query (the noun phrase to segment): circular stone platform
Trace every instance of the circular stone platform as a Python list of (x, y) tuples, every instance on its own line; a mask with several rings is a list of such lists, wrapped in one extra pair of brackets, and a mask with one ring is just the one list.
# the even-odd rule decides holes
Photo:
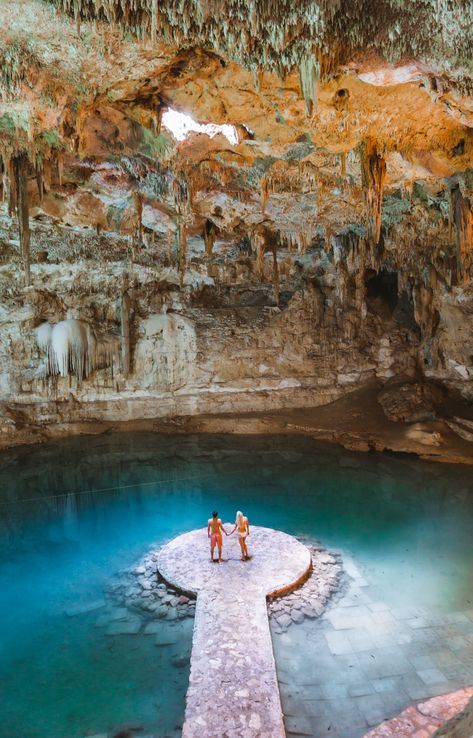
[[(311, 571), (311, 556), (309, 550), (295, 538), (279, 531), (252, 525), (247, 543), (251, 560), (242, 561), (237, 536), (223, 537), (223, 563), (211, 563), (207, 528), (181, 535), (162, 548), (158, 557), (158, 571), (167, 582), (177, 589), (197, 595), (190, 677), (182, 738), (283, 738), (285, 733), (268, 619), (266, 598), (290, 592), (305, 580)], [(234, 525), (226, 524), (227, 531)]]
[[(242, 562), (240, 548), (236, 534), (223, 538), (223, 563), (214, 563), (210, 562), (209, 541), (206, 528), (195, 530), (177, 537), (160, 550), (158, 560), (158, 571), (167, 583), (179, 590), (197, 595), (201, 590), (223, 590), (225, 594), (229, 588), (234, 592), (242, 588), (255, 588), (265, 596), (275, 596), (292, 590), (298, 586), (309, 576), (311, 569), (311, 557), (308, 548), (292, 536), (280, 531), (258, 526), (251, 526), (247, 544), (251, 560)], [(225, 522), (224, 527), (229, 531), (233, 529), (233, 524)], [(216, 547), (213, 555), (218, 556)]]

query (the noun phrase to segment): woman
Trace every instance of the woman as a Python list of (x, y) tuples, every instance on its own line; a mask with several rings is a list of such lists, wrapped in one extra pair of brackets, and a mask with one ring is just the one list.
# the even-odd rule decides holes
[(244, 561), (250, 558), (248, 554), (246, 543), (246, 539), (250, 532), (248, 518), (244, 516), (242, 512), (238, 511), (236, 515), (235, 526), (231, 533), (238, 529), (238, 534), (240, 546), (241, 547), (242, 559)]

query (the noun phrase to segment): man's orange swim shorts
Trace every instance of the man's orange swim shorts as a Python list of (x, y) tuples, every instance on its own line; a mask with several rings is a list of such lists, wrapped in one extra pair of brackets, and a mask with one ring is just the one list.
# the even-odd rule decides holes
[(222, 548), (222, 537), (221, 533), (212, 533), (211, 535), (211, 539), (210, 544), (211, 542), (211, 547), (213, 547), (217, 545)]

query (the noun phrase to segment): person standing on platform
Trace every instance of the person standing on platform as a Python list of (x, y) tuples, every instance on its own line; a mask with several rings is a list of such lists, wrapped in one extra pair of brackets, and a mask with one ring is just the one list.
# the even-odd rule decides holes
[[(212, 562), (222, 562), (222, 530), (227, 535), (228, 535), (224, 527), (220, 518), (218, 518), (218, 512), (214, 511), (212, 514), (212, 518), (208, 520), (208, 536), (210, 539), (210, 554)], [(218, 549), (218, 559), (214, 560), (214, 551), (216, 544)]]

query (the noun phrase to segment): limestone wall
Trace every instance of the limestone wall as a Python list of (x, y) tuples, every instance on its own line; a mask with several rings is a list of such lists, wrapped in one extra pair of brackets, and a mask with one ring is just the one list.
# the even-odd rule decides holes
[(395, 374), (413, 374), (416, 362), (417, 340), (413, 331), (402, 319), (384, 319), (372, 310), (363, 318), (349, 300), (341, 303), (335, 271), (331, 268), (317, 286), (310, 279), (296, 280), (294, 274), (287, 274), (279, 307), (274, 304), (271, 284), (244, 273), (240, 276), (221, 267), (219, 282), (210, 277), (211, 265), (200, 264), (200, 271), (189, 269), (186, 286), (179, 291), (169, 270), (134, 265), (129, 274), (131, 367), (127, 377), (122, 371), (119, 347), (108, 367), (96, 371), (79, 383), (72, 370), (68, 376), (41, 376), (45, 356), (36, 342), (36, 327), (45, 321), (54, 324), (69, 317), (85, 321), (120, 344), (120, 294), (123, 265), (115, 262), (99, 269), (83, 261), (73, 265), (41, 264), (33, 266), (33, 287), (21, 288), (21, 272), (11, 264), (0, 269), (3, 299), (0, 311), (0, 399), (40, 423), (98, 418), (121, 420), (136, 418), (310, 406), (325, 403), (377, 377), (386, 378)]

